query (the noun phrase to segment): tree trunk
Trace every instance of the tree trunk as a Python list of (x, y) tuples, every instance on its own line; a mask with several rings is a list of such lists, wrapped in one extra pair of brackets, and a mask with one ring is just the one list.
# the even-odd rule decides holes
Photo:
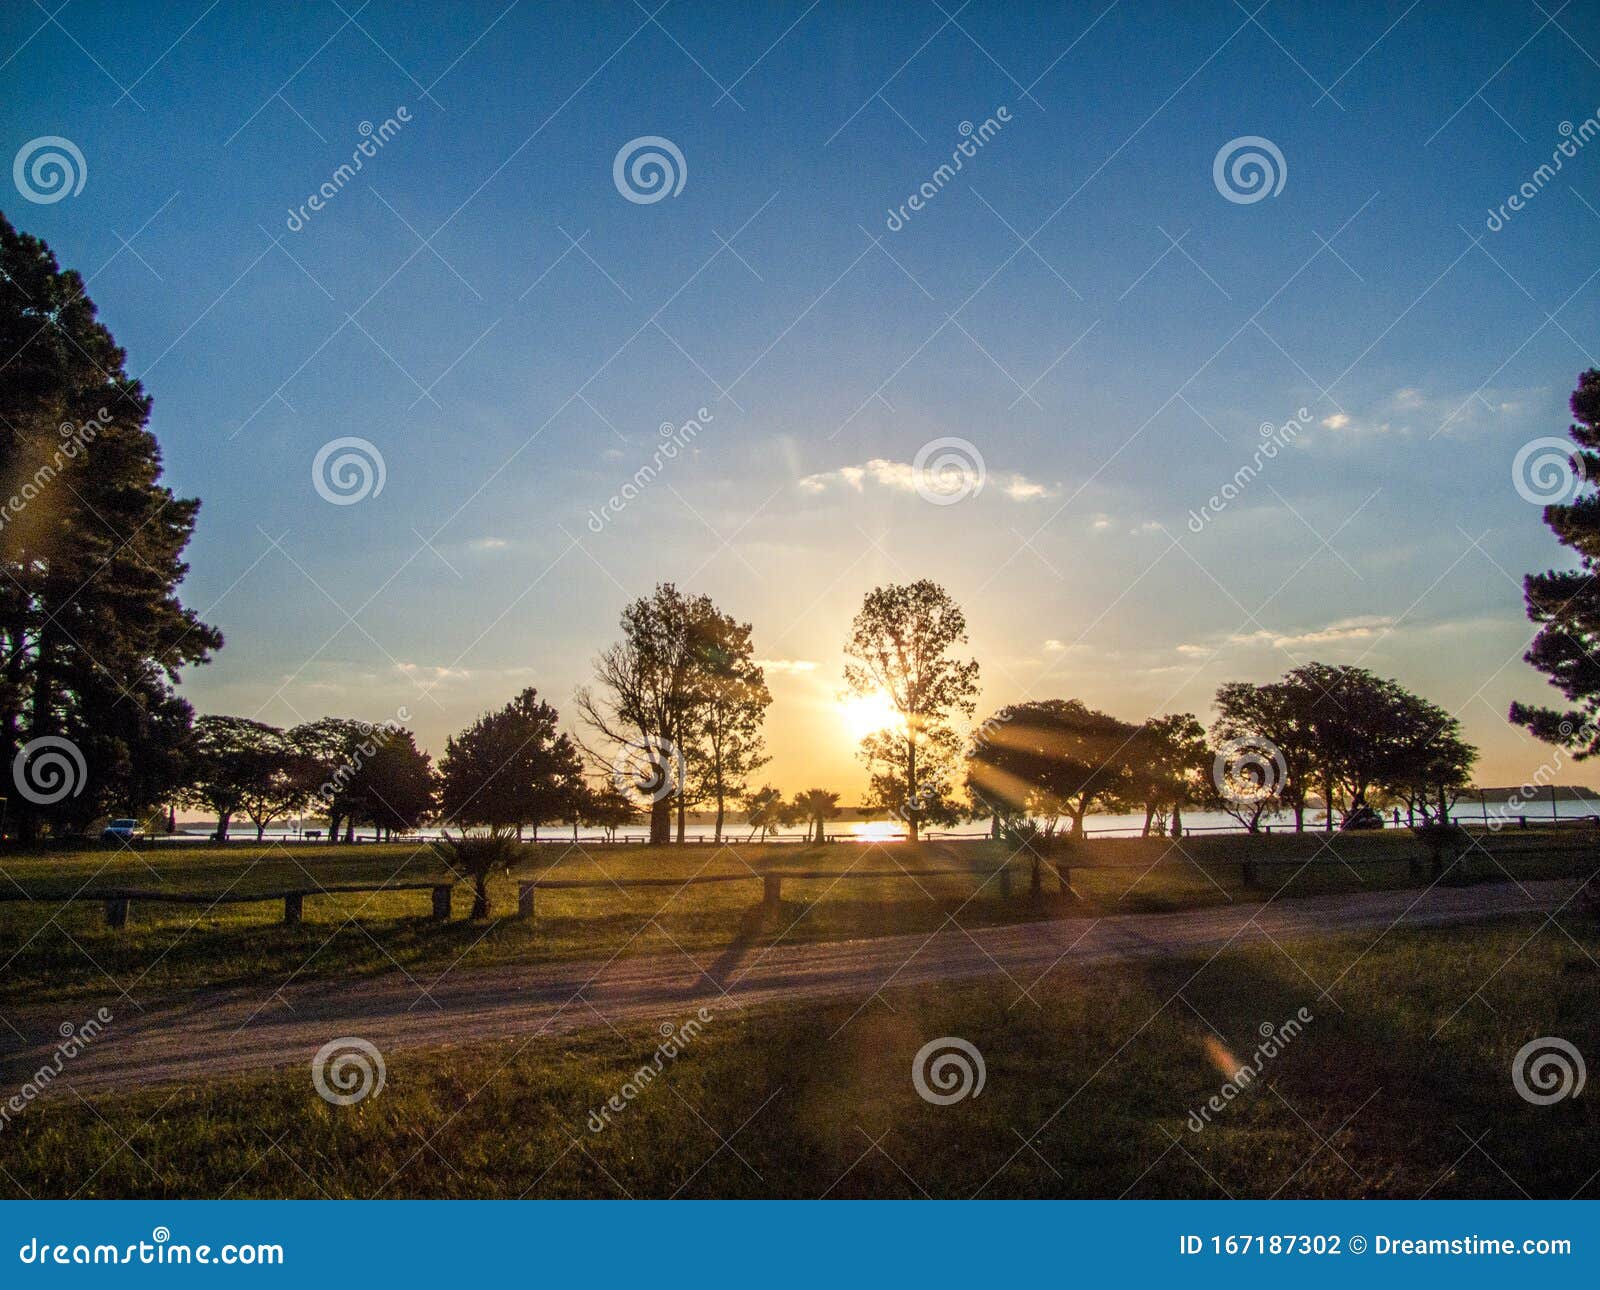
[(229, 826), (231, 819), (231, 812), (219, 812), (216, 834), (216, 840), (220, 842), (227, 842)]
[(649, 838), (649, 845), (661, 845), (670, 841), (670, 803), (666, 798), (653, 800), (650, 807)]
[(914, 738), (908, 738), (907, 745), (908, 750), (907, 763), (907, 810), (908, 840), (913, 843), (919, 841), (919, 813), (916, 805), (918, 790), (916, 775), (916, 744)]
[(1304, 817), (1305, 809), (1303, 797), (1293, 804), (1295, 823), (1295, 831), (1298, 833), (1304, 832)]
[(1145, 816), (1140, 837), (1149, 838), (1151, 831), (1152, 823), (1155, 813), (1155, 806), (1153, 802), (1148, 802), (1145, 807)]
[(1180, 803), (1174, 803), (1173, 807), (1171, 827), (1171, 837), (1176, 838), (1182, 838), (1183, 830)]
[(1325, 827), (1325, 833), (1330, 834), (1334, 831), (1334, 787), (1332, 777), (1328, 775), (1324, 781), (1324, 790), (1326, 814)]
[(259, 844), (263, 840), (264, 836), (265, 822), (257, 822), (257, 833), (256, 840)]
[(714, 843), (721, 844), (725, 819), (725, 791), (719, 783), (716, 795), (716, 813), (714, 827)]
[(686, 804), (684, 794), (680, 791), (676, 798), (676, 840), (678, 844), (683, 844), (685, 840), (686, 810)]
[(486, 921), (490, 916), (490, 909), (489, 896), (487, 885), (487, 874), (474, 875), (474, 901), (470, 918), (477, 921)]

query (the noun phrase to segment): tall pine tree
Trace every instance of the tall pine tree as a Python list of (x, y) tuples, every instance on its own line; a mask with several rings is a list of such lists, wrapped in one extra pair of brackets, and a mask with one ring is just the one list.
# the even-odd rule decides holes
[[(1543, 517), (1560, 542), (1578, 556), (1578, 568), (1528, 575), (1524, 582), (1528, 616), (1543, 626), (1524, 659), (1547, 675), (1573, 707), (1563, 709), (1513, 702), (1509, 714), (1511, 722), (1525, 726), (1538, 738), (1571, 750), (1579, 759), (1600, 751), (1600, 612), (1600, 585), (1595, 576), (1600, 554), (1600, 496), (1590, 487), (1569, 502), (1548, 505)], [(1583, 481), (1600, 481), (1600, 369), (1584, 371), (1569, 403), (1575, 420), (1568, 430), (1575, 444), (1572, 460)]]
[(72, 832), (104, 812), (133, 814), (159, 801), (178, 780), (192, 712), (173, 690), (182, 666), (204, 662), (222, 643), (221, 635), (180, 603), (177, 590), (188, 569), (182, 558), (200, 505), (161, 486), (160, 448), (148, 428), (151, 400), (124, 368), (125, 354), (102, 323), (78, 273), (61, 269), (45, 242), (18, 231), (0, 214), (0, 518), (0, 772), (8, 781), (27, 778), (16, 761), (30, 743), (45, 737), (70, 741), (82, 760), (70, 792), (44, 803), (8, 783), (9, 827), (29, 839), (44, 831)]

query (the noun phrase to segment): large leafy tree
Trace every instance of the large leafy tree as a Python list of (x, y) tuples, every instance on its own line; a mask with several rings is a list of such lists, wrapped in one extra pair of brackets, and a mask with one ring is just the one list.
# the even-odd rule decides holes
[(434, 808), (438, 790), (437, 777), (428, 754), (417, 748), (413, 732), (403, 727), (380, 731), (374, 753), (362, 762), (356, 777), (356, 797), (362, 808), (362, 819), (387, 835), (394, 832), (411, 832), (430, 816)]
[(1008, 706), (984, 722), (968, 756), (967, 778), (976, 799), (999, 806), (1006, 817), (1042, 817), (1051, 833), (1061, 819), (1068, 819), (1073, 836), (1084, 836), (1084, 819), (1094, 805), (1113, 808), (1141, 800), (1140, 786), (1132, 771), (1133, 749), (1141, 728), (1075, 700), (1036, 700)]
[(927, 579), (910, 584), (879, 587), (867, 594), (845, 644), (847, 685), (859, 697), (885, 696), (899, 718), (893, 727), (864, 737), (860, 754), (872, 771), (870, 804), (898, 813), (906, 822), (910, 841), (916, 841), (923, 821), (959, 818), (953, 799), (953, 779), (960, 744), (951, 719), (973, 716), (979, 668), (975, 660), (957, 658), (953, 651), (968, 640), (963, 612), (944, 588)]
[(1296, 831), (1303, 831), (1307, 798), (1318, 763), (1317, 716), (1322, 696), (1321, 688), (1307, 678), (1260, 684), (1245, 681), (1224, 683), (1216, 692), (1215, 705), (1219, 714), (1211, 734), (1218, 745), (1261, 739), (1269, 741), (1283, 759), (1284, 771), (1282, 782), (1268, 787), (1273, 791), (1249, 795), (1232, 807), (1224, 797), (1223, 806), (1253, 829), (1263, 813), (1282, 804), (1293, 810)]
[[(1561, 544), (1572, 550), (1578, 567), (1526, 576), (1524, 585), (1528, 618), (1542, 625), (1524, 659), (1545, 674), (1568, 702), (1565, 708), (1516, 702), (1510, 707), (1510, 721), (1526, 727), (1534, 736), (1572, 752), (1579, 760), (1600, 751), (1600, 583), (1596, 579), (1596, 565), (1600, 558), (1600, 495), (1591, 486), (1570, 501), (1546, 506), (1543, 518)], [(1568, 431), (1574, 442), (1573, 457), (1581, 478), (1591, 484), (1600, 481), (1600, 369), (1584, 371), (1569, 402), (1574, 420)]]
[(12, 817), (24, 837), (74, 828), (108, 808), (146, 805), (178, 782), (153, 783), (152, 774), (177, 774), (188, 713), (172, 693), (182, 667), (206, 661), (222, 643), (220, 634), (180, 603), (177, 591), (188, 569), (182, 558), (200, 503), (176, 496), (161, 484), (161, 451), (147, 427), (152, 401), (125, 370), (125, 355), (98, 317), (77, 272), (61, 269), (45, 242), (18, 231), (0, 215), (0, 505), (0, 753), (8, 769), (24, 745), (44, 737), (69, 740), (87, 767), (78, 791), (50, 804), (13, 797)]
[(186, 801), (217, 815), (216, 840), (226, 842), (233, 816), (244, 811), (257, 825), (259, 839), (267, 824), (305, 799), (308, 791), (307, 774), (298, 751), (279, 728), (248, 718), (210, 714), (195, 721), (189, 783), (182, 792)]
[(328, 842), (335, 843), (341, 838), (341, 828), (345, 841), (353, 841), (355, 824), (371, 818), (371, 806), (367, 794), (367, 784), (361, 774), (362, 767), (378, 750), (389, 727), (348, 718), (326, 717), (294, 727), (289, 738), (314, 767), (314, 797), (329, 816)]
[(558, 729), (558, 712), (530, 686), (501, 709), (483, 714), (468, 728), (448, 740), (440, 766), (441, 806), (445, 823), (460, 828), (486, 826), (499, 832), (560, 821), (584, 789), (581, 759), (569, 736)]
[(1142, 724), (1126, 747), (1130, 797), (1142, 803), (1146, 812), (1141, 834), (1148, 837), (1154, 824), (1170, 815), (1174, 835), (1181, 834), (1181, 808), (1206, 800), (1205, 788), (1212, 760), (1204, 729), (1192, 713), (1157, 715)]
[(692, 795), (716, 797), (721, 811), (726, 800), (765, 759), (759, 736), (760, 720), (770, 700), (761, 671), (750, 658), (749, 628), (722, 614), (707, 597), (685, 595), (669, 582), (623, 609), (620, 640), (595, 659), (595, 684), (577, 692), (579, 713), (604, 746), (595, 759), (616, 768), (618, 777), (632, 780), (649, 805), (651, 844), (669, 842), (675, 811), (678, 842), (684, 841), (686, 809)]

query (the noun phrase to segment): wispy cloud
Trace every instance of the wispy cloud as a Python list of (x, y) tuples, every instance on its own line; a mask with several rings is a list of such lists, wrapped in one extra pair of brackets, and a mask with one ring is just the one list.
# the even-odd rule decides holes
[[(918, 492), (919, 474), (913, 463), (874, 458), (860, 465), (848, 465), (832, 471), (806, 476), (799, 481), (802, 491), (816, 494), (841, 485), (861, 493), (870, 485), (898, 492), (913, 493)], [(996, 492), (1014, 501), (1029, 501), (1052, 496), (1054, 489), (1017, 472), (988, 472), (982, 483), (983, 492)], [(942, 475), (933, 483), (934, 491), (950, 491), (951, 481)], [(975, 485), (978, 481), (975, 469), (970, 482)], [(923, 487), (928, 488), (931, 481), (922, 478)]]
[(787, 674), (800, 674), (815, 671), (819, 665), (816, 661), (793, 659), (757, 659), (754, 663), (768, 673)]
[(1391, 630), (1396, 620), (1385, 616), (1361, 616), (1339, 620), (1318, 628), (1296, 633), (1275, 633), (1264, 630), (1231, 636), (1230, 643), (1248, 645), (1269, 645), (1275, 648), (1289, 649), (1351, 641), (1370, 640)]

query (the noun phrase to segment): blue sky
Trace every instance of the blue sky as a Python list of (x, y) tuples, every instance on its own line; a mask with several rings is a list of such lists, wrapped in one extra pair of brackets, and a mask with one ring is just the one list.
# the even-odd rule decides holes
[[(528, 683), (565, 710), (627, 599), (674, 579), (755, 623), (758, 653), (773, 662), (772, 775), (785, 788), (862, 783), (836, 703), (842, 638), (864, 591), (879, 582), (935, 576), (966, 606), (988, 708), (1026, 697), (1078, 696), (1127, 717), (1207, 706), (1221, 680), (1274, 676), (1308, 658), (1364, 663), (1450, 706), (1485, 753), (1484, 782), (1518, 782), (1550, 756), (1505, 724), (1507, 701), (1546, 694), (1519, 656), (1529, 634), (1516, 579), (1561, 557), (1511, 471), (1522, 445), (1566, 430), (1566, 396), (1600, 347), (1600, 140), (1581, 149), (1495, 232), (1485, 222), (1600, 105), (1596, 6), (1395, 4), (1304, 6), (773, 3), (769, 5), (305, 4), (289, 14), (228, 0), (142, 5), (75, 2), (56, 12), (16, 3), (0, 19), (7, 156), (45, 135), (73, 140), (88, 168), (80, 194), (42, 205), (6, 189), (6, 213), (91, 277), (91, 293), (152, 394), (171, 484), (204, 500), (186, 596), (228, 635), (225, 650), (184, 684), (196, 707), (288, 723), (332, 712), (382, 719), (404, 706), (427, 746)], [(939, 438), (964, 439), (984, 464), (984, 488), (956, 505), (931, 505), (910, 488), (918, 449)], [(317, 450), (343, 436), (369, 440), (384, 459), (383, 492), (332, 506), (312, 486)], [(669, 139), (685, 161), (681, 192), (647, 204), (626, 200), (612, 177), (617, 152), (644, 135)], [(1246, 135), (1269, 139), (1283, 159), (1282, 190), (1252, 203), (1228, 200), (1212, 177), (1218, 151)], [(656, 454), (660, 427), (705, 408), (704, 428), (596, 535), (586, 519)], [(1188, 521), (1302, 407), (1308, 422), (1198, 534)], [(385, 119), (410, 116), (298, 232), (289, 218)], [(988, 119), (998, 128), (897, 232), (885, 222)]]

